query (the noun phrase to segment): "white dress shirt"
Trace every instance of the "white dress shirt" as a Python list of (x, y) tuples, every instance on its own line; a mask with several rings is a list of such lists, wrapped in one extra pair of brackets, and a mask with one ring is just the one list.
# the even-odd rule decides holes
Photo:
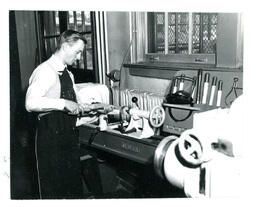
[[(52, 55), (48, 60), (38, 66), (33, 72), (29, 80), (29, 86), (26, 95), (26, 103), (25, 103), (27, 111), (32, 112), (30, 111), (39, 112), (43, 112), (55, 110), (63, 110), (65, 105), (65, 100), (60, 98), (60, 92), (61, 88), (59, 79), (59, 75), (61, 71), (63, 71), (66, 66), (61, 61), (56, 55)], [(68, 72), (73, 82), (73, 86), (76, 93), (77, 92), (76, 87), (74, 83), (74, 78), (71, 72)], [(79, 101), (79, 97), (77, 97), (78, 103)]]

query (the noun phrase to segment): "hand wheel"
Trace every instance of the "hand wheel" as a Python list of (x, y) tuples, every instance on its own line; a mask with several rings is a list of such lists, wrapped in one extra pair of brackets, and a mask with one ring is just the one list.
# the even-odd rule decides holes
[(165, 118), (165, 112), (163, 108), (164, 107), (159, 106), (155, 106), (151, 111), (149, 117), (149, 121), (152, 126), (156, 128), (161, 126), (164, 122)]

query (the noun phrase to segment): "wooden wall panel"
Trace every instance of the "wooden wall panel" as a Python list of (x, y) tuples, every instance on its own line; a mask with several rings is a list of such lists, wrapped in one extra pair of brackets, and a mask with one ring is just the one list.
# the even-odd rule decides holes
[(36, 66), (35, 64), (36, 56), (36, 50), (37, 44), (36, 40), (35, 21), (35, 15), (34, 11), (15, 11), (17, 33), (18, 45), (19, 56), (20, 62), (21, 82), (22, 90), (25, 91), (28, 85), (29, 78), (32, 72)]

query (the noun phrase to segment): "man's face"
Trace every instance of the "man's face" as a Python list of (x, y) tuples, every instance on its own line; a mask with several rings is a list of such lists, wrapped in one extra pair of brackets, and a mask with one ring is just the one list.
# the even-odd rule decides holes
[(65, 60), (64, 60), (67, 65), (71, 65), (75, 63), (76, 61), (81, 59), (81, 56), (83, 52), (84, 46), (85, 46), (83, 41), (81, 40), (76, 41), (75, 43), (71, 44), (66, 44), (65, 47)]

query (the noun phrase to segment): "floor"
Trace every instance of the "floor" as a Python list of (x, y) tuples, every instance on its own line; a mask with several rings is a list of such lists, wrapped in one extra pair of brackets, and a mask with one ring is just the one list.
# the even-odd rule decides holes
[(11, 198), (14, 199), (35, 199), (39, 198), (38, 194), (37, 181), (37, 177), (35, 165), (35, 159), (33, 151), (33, 143), (28, 141), (26, 137), (22, 137), (22, 133), (19, 133), (20, 136), (15, 143), (16, 144), (12, 144), (11, 151), (11, 164), (10, 168), (11, 172)]

